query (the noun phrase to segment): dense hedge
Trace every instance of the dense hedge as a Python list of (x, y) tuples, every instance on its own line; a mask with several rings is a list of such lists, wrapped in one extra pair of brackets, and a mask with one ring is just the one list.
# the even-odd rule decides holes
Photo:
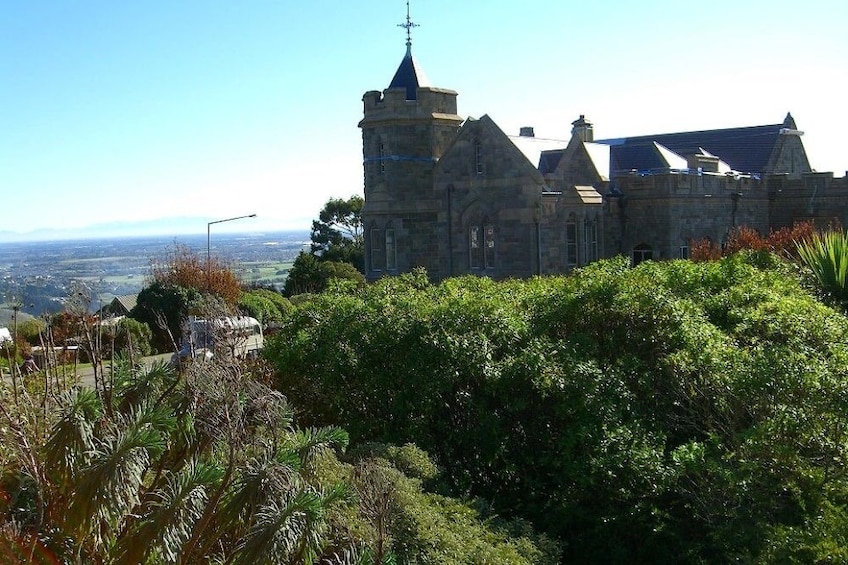
[(280, 388), (301, 411), (302, 425), (341, 425), (350, 432), (352, 441), (413, 442), (433, 455), (452, 494), (477, 497), (500, 515), (524, 517), (564, 543), (566, 561), (712, 561), (843, 560), (848, 554), (846, 458), (848, 454), (848, 320), (807, 293), (782, 261), (759, 253), (697, 264), (686, 261), (644, 263), (632, 270), (622, 258), (597, 263), (570, 276), (499, 282), (468, 276), (430, 285), (422, 272), (386, 279), (362, 289), (324, 293), (295, 308), (282, 332), (268, 343), (268, 357), (277, 367)]

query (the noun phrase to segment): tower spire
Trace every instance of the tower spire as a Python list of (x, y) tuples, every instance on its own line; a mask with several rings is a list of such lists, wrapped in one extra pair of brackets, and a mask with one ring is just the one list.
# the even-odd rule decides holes
[(407, 0), (406, 5), (407, 10), (406, 19), (405, 23), (397, 24), (398, 26), (406, 29), (407, 38), (406, 42), (407, 52), (407, 56), (411, 56), (411, 29), (420, 26), (412, 21), (410, 15), (410, 5), (409, 0)]

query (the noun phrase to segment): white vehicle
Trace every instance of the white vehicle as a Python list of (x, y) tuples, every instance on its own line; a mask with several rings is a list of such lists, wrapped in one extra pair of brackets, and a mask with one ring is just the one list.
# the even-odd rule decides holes
[(181, 349), (175, 353), (172, 359), (174, 363), (191, 358), (208, 360), (216, 356), (221, 356), (231, 358), (256, 358), (264, 345), (264, 338), (261, 324), (253, 317), (227, 317), (208, 319), (197, 318), (192, 316), (188, 322)]

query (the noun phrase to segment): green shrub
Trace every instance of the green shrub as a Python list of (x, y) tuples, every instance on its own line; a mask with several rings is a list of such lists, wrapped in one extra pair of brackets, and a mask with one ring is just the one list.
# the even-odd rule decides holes
[(280, 390), (302, 409), (299, 420), (305, 425), (341, 425), (349, 431), (354, 444), (376, 441), (402, 445), (410, 441), (430, 453), (441, 472), (436, 484), (455, 495), (488, 501), (499, 516), (524, 518), (566, 545), (565, 560), (591, 562), (750, 561), (766, 554), (774, 532), (790, 530), (820, 541), (815, 518), (826, 504), (839, 505), (848, 487), (848, 409), (848, 319), (810, 296), (780, 257), (742, 253), (713, 262), (646, 262), (631, 270), (625, 258), (596, 262), (571, 276), (500, 282), (465, 276), (431, 286), (420, 273), (384, 279), (353, 293), (324, 293), (299, 306), (266, 348), (277, 370)]

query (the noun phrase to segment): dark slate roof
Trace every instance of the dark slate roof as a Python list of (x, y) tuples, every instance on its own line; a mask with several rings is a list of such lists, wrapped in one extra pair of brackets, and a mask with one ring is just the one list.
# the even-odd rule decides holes
[(668, 164), (657, 149), (652, 140), (645, 143), (628, 143), (618, 146), (611, 146), (610, 155), (610, 171), (637, 170), (644, 170), (663, 169), (668, 168)]
[(560, 161), (564, 152), (564, 149), (559, 149), (555, 150), (548, 150), (541, 153), (538, 165), (539, 173), (546, 174), (554, 172)]
[(653, 135), (602, 140), (595, 141), (611, 146), (611, 171), (634, 170), (646, 170), (663, 167), (662, 160), (654, 148), (654, 141), (683, 157), (699, 153), (703, 149), (727, 163), (733, 170), (745, 173), (759, 173), (764, 172), (781, 130), (787, 126), (785, 122), (781, 124)]
[(388, 88), (406, 88), (406, 100), (417, 100), (417, 88), (421, 86), (430, 86), (424, 74), (418, 66), (412, 56), (411, 49), (407, 46), (407, 51), (396, 72)]

